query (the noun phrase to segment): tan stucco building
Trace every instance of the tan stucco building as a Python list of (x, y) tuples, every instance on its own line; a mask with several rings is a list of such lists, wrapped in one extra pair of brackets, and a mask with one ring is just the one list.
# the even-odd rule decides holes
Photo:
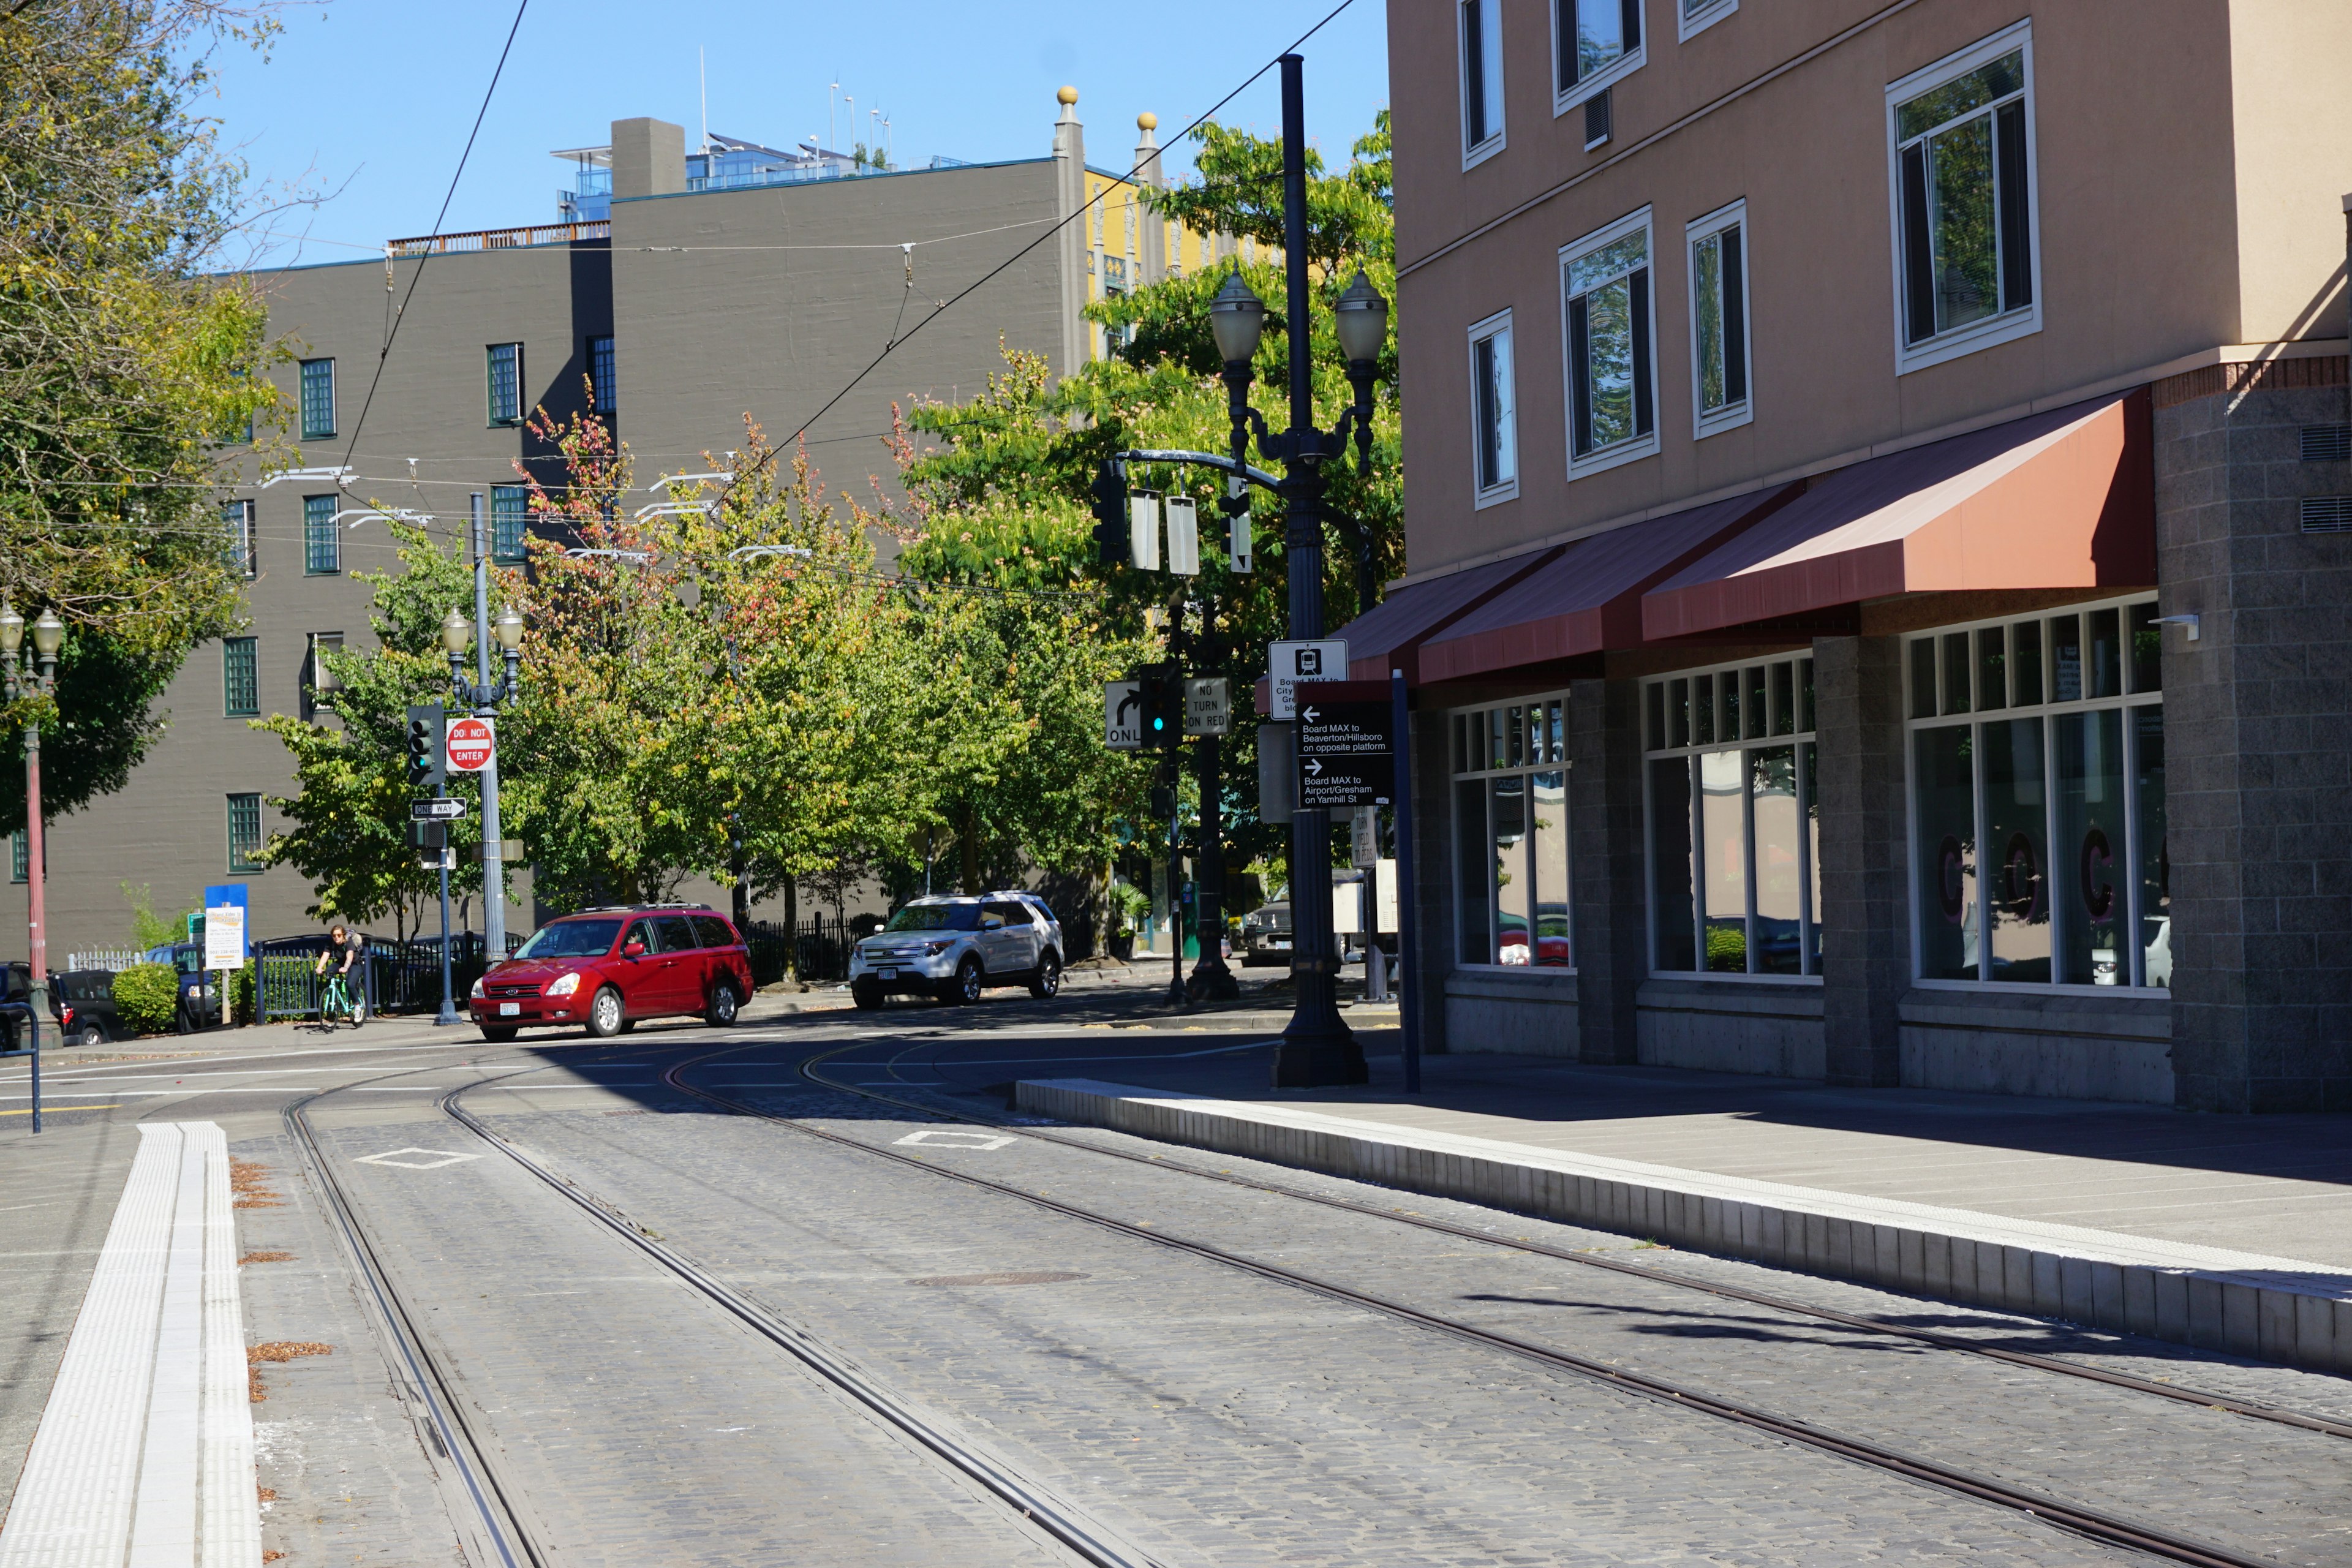
[(2346, 426), (2346, 191), (2352, 191), (2352, 10), (2306, 0), (2087, 0), (2040, 12), (1969, 0), (1456, 0), (1391, 9), (1410, 574), (1345, 635), (1356, 674), (1413, 679), (1424, 1026), (1454, 1049), (1499, 1048), (1827, 1079), (2253, 1109), (2352, 1108), (2352, 435)]

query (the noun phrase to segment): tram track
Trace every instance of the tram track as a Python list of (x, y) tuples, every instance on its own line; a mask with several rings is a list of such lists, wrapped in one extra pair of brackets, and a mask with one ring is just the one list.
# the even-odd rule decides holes
[[(1150, 1224), (1138, 1223), (807, 1123), (686, 1080), (680, 1076), (693, 1067), (761, 1047), (743, 1045), (691, 1058), (664, 1069), (662, 1081), (683, 1094), (730, 1111), (930, 1174), (1019, 1200), (1040, 1209), (1613, 1388), (1632, 1395), (1702, 1415), (1959, 1496), (2037, 1519), (2075, 1535), (2165, 1561), (2211, 1568), (2280, 1568), (2277, 1561), (2079, 1503), (1795, 1417), (1779, 1415), (1656, 1375), (1576, 1354), (1229, 1249)], [(2352, 1427), (2322, 1418), (2211, 1396), (2108, 1372), (1828, 1310), (1513, 1238), (1173, 1162), (1112, 1150), (1000, 1117), (975, 1115), (958, 1107), (950, 1113), (1043, 1142), (1509, 1249), (1552, 1258), (1925, 1344), (2208, 1406), (2336, 1436), (2352, 1436)], [(802, 1061), (799, 1076), (816, 1087), (935, 1118), (949, 1109), (825, 1079), (814, 1069), (850, 1046)]]

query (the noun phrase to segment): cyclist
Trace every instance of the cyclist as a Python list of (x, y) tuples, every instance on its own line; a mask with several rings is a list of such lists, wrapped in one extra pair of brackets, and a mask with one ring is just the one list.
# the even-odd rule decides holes
[(314, 966), (314, 974), (325, 974), (331, 964), (336, 970), (320, 992), (320, 1020), (331, 1026), (337, 1014), (348, 1014), (355, 1027), (364, 1022), (364, 1003), (352, 994), (349, 984), (355, 965), (364, 953), (362, 942), (338, 921), (330, 930), (327, 949), (320, 953)]

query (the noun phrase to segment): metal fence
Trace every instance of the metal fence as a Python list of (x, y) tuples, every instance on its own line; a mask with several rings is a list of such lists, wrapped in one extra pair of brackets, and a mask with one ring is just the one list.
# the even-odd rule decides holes
[(144, 961), (143, 952), (136, 950), (95, 950), (68, 953), (65, 967), (67, 971), (95, 969), (117, 973)]
[[(402, 941), (362, 935), (365, 959), (360, 967), (370, 1013), (436, 1012), (441, 998), (441, 942), (438, 937)], [(322, 934), (257, 941), (253, 945), (257, 973), (256, 1005), (259, 1021), (317, 1016), (325, 980), (315, 966), (328, 944)], [(480, 932), (453, 932), (450, 939), (453, 995), (459, 1003), (485, 969), (486, 938)], [(509, 954), (520, 941), (509, 936)]]
[(856, 921), (819, 914), (795, 923), (789, 929), (781, 922), (758, 921), (746, 926), (744, 934), (751, 954), (754, 983), (764, 986), (784, 977), (786, 953), (791, 953), (793, 972), (804, 982), (837, 982), (848, 979), (850, 948), (856, 939)]

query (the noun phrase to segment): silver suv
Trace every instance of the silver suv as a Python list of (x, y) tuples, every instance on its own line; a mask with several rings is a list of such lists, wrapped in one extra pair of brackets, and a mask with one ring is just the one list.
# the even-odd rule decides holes
[(975, 897), (925, 897), (899, 908), (882, 930), (858, 942), (852, 950), (849, 984), (856, 1006), (866, 1011), (879, 1008), (892, 992), (926, 995), (954, 1004), (975, 1004), (985, 987), (1025, 984), (1033, 996), (1045, 1000), (1057, 994), (1062, 977), (1063, 932), (1053, 912), (1033, 894), (1010, 889)]

